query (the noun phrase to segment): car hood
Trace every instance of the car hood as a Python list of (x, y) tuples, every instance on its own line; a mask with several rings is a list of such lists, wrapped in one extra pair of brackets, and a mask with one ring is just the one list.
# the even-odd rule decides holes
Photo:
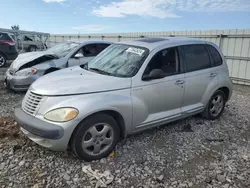
[(35, 93), (48, 96), (55, 95), (64, 95), (83, 94), (100, 92), (117, 90), (129, 88), (131, 87), (131, 78), (122, 78), (104, 75), (98, 73), (85, 70), (78, 66), (68, 68), (58, 71), (51, 73), (40, 78), (33, 83), (29, 88)]
[[(39, 52), (30, 52), (19, 54), (17, 58), (13, 61), (10, 67), (11, 70), (19, 70), (20, 68), (21, 67), (25, 65), (26, 64), (31, 63), (33, 64), (30, 66), (35, 66), (33, 65), (37, 64), (53, 59), (57, 59), (57, 57), (53, 54), (50, 53), (46, 51), (43, 51)], [(37, 60), (36, 62), (33, 61)], [(33, 63), (31, 62), (35, 62)]]

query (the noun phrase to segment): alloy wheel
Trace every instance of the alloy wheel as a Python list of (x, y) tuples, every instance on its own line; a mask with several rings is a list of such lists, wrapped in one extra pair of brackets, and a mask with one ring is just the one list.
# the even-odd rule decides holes
[(211, 103), (210, 110), (211, 115), (215, 117), (220, 114), (223, 109), (224, 101), (224, 99), (222, 95), (218, 94), (219, 95), (214, 96), (214, 98), (213, 98)]
[(85, 133), (83, 137), (82, 143), (82, 147), (85, 152), (89, 155), (99, 155), (107, 151), (112, 144), (114, 140), (114, 131), (112, 127), (108, 124), (104, 123), (99, 123), (90, 127)]
[(0, 67), (2, 67), (6, 62), (6, 60), (4, 56), (0, 55)]

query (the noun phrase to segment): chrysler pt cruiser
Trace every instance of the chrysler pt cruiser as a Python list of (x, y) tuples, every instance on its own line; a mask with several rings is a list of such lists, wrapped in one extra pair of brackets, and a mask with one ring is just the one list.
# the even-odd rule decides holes
[(170, 38), (149, 38), (116, 43), (108, 47), (95, 58), (87, 64), (64, 69), (44, 76), (33, 83), (26, 94), (21, 104), (15, 110), (15, 117), (25, 135), (38, 144), (50, 149), (62, 151), (70, 148), (80, 158), (88, 161), (103, 158), (113, 151), (119, 139), (131, 134), (196, 114), (200, 114), (207, 119), (213, 120), (221, 116), (226, 102), (230, 99), (232, 92), (232, 83), (229, 77), (228, 68), (224, 56), (216, 45), (210, 42), (187, 38), (168, 37)]

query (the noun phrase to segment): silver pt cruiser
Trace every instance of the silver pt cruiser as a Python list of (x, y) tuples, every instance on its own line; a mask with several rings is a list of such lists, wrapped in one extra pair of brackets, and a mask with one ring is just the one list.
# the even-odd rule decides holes
[(88, 64), (65, 69), (46, 75), (33, 83), (29, 89), (20, 106), (15, 109), (15, 119), (21, 126), (23, 131), (30, 139), (39, 144), (50, 149), (62, 151), (71, 148), (78, 157), (87, 161), (99, 159), (108, 155), (114, 148), (119, 139), (133, 133), (164, 124), (192, 115), (201, 113), (203, 117), (213, 120), (221, 116), (226, 102), (230, 99), (232, 92), (232, 83), (229, 77), (228, 68), (224, 57), (218, 47), (214, 43), (194, 39), (169, 37), (171, 38), (150, 38), (118, 43), (109, 46)]

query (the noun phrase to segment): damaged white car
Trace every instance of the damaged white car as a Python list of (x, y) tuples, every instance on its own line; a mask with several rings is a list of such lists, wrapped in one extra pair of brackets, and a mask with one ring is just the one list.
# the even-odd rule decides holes
[(6, 71), (4, 85), (8, 88), (15, 91), (26, 91), (32, 83), (40, 77), (46, 74), (65, 68), (73, 66), (80, 65), (84, 64), (90, 61), (103, 50), (111, 44), (110, 42), (102, 41), (86, 41), (82, 43), (75, 42), (69, 41), (71, 42), (64, 42), (56, 45), (49, 49), (45, 51), (39, 52), (32, 52), (20, 54), (15, 61), (11, 64), (10, 68)]

